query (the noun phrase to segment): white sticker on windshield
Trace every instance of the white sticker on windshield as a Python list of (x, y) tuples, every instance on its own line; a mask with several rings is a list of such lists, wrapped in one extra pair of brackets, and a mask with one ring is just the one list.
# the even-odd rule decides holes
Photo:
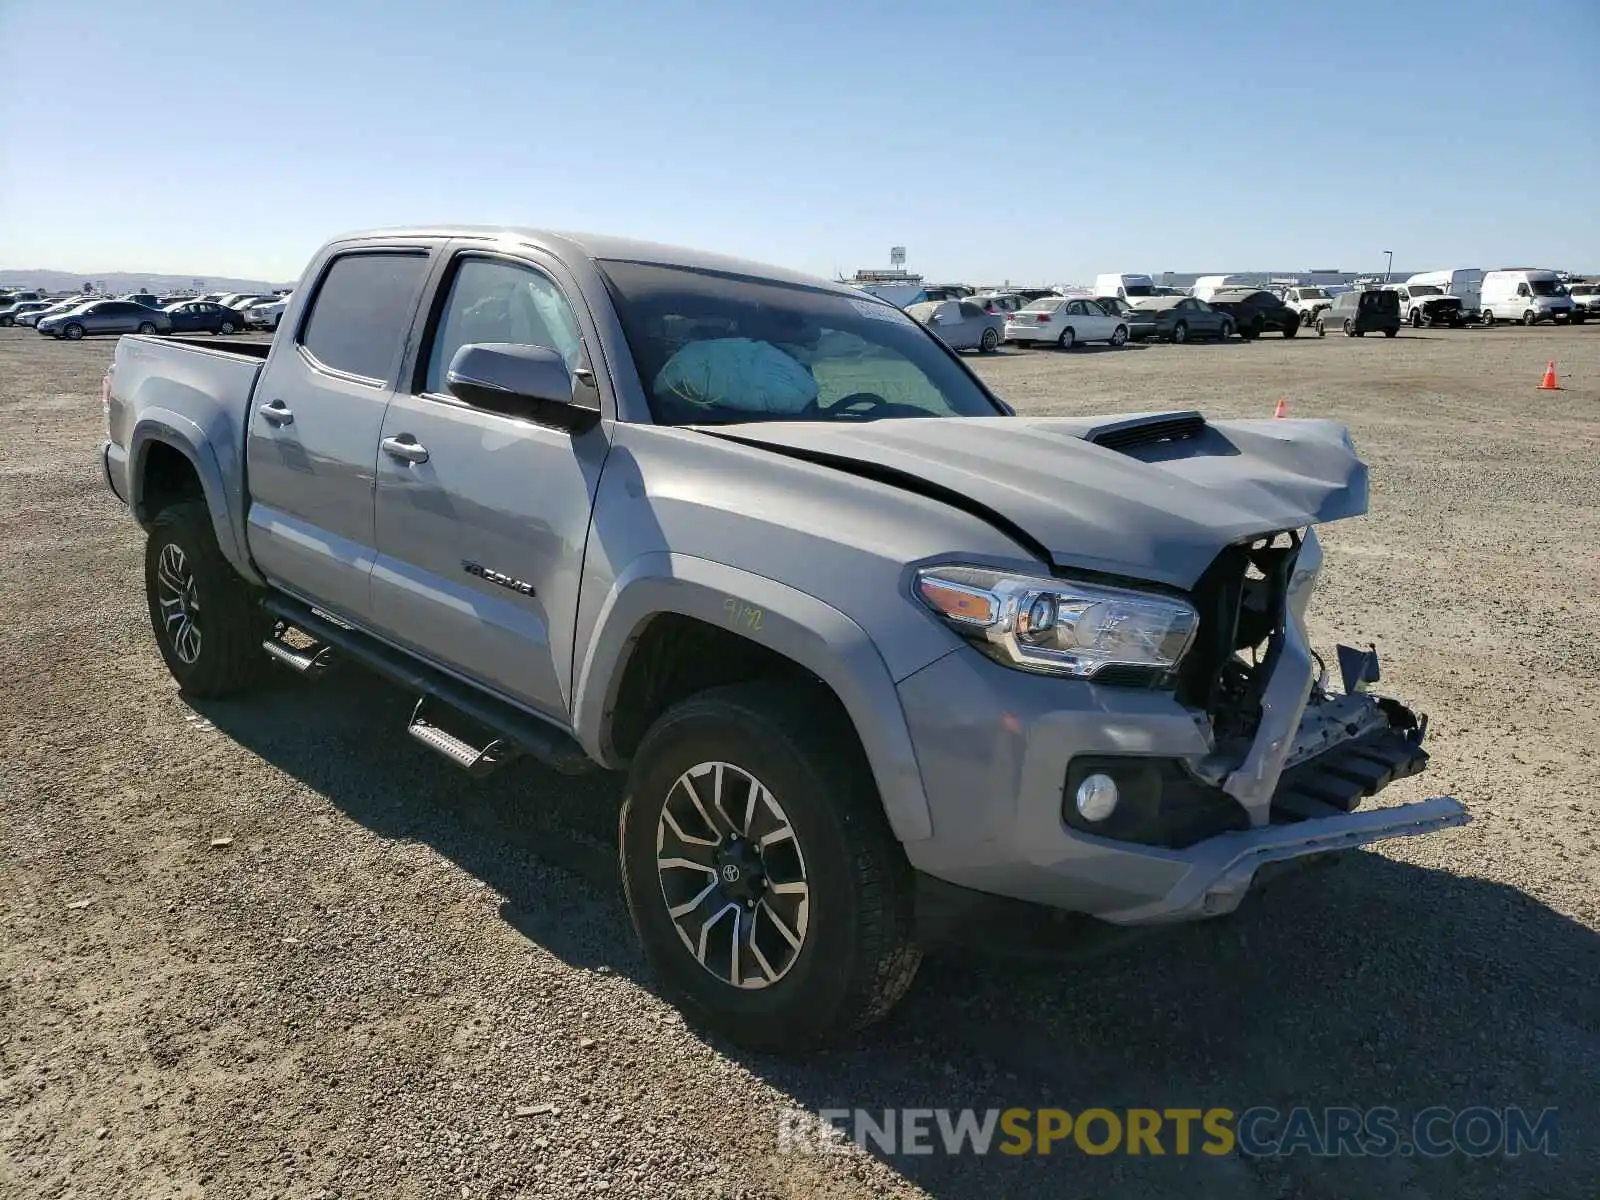
[(895, 323), (909, 320), (902, 311), (885, 303), (851, 298), (849, 302), (860, 314), (868, 318)]

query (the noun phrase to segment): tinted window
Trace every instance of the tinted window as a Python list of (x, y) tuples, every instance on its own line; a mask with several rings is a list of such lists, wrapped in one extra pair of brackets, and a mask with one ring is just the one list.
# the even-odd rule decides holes
[(968, 302), (963, 302), (959, 305), (962, 316), (968, 320), (976, 320), (981, 319), (986, 315), (983, 309), (975, 304)]
[(386, 381), (410, 323), (429, 262), (425, 253), (352, 253), (335, 259), (322, 277), (300, 344), (324, 367), (371, 380)]
[(490, 259), (470, 258), (462, 259), (451, 284), (448, 299), (437, 324), (424, 383), (424, 391), (444, 393), (444, 377), (451, 360), (461, 346), (474, 343), (500, 342), (549, 348), (561, 354), (569, 369), (578, 367), (581, 354), (581, 337), (575, 316), (561, 292), (547, 276), (525, 265)]
[(765, 420), (843, 421), (900, 417), (996, 416), (999, 410), (970, 372), (906, 313), (869, 299), (770, 279), (629, 262), (600, 262), (656, 422), (664, 424), (719, 423)]

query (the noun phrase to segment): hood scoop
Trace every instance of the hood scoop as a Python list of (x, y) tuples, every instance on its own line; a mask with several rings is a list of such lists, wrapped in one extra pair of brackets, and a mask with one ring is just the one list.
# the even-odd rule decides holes
[(1107, 449), (1126, 452), (1138, 447), (1167, 442), (1179, 442), (1197, 438), (1205, 432), (1207, 426), (1204, 417), (1197, 411), (1146, 414), (1132, 418), (1107, 422), (1094, 426), (1080, 434), (1082, 440)]

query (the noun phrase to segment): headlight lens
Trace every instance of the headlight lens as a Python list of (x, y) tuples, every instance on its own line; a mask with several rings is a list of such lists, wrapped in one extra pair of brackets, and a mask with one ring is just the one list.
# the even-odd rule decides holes
[(1193, 607), (1182, 599), (1061, 580), (1021, 576), (979, 567), (941, 566), (919, 570), (915, 586), (919, 598), (957, 630), (997, 660), (1015, 667), (1080, 678), (1091, 678), (1107, 666), (1145, 667), (1164, 672), (1174, 669), (1193, 640), (1199, 619)]

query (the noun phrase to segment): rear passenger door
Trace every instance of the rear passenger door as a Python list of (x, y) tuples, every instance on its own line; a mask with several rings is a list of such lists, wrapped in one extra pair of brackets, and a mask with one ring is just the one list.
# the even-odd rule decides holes
[(493, 343), (540, 346), (559, 352), (574, 375), (574, 402), (600, 409), (586, 343), (595, 337), (578, 289), (557, 262), (531, 249), (512, 255), (462, 248), (452, 259), (438, 291), (406, 383), (386, 411), (377, 468), (376, 528), (378, 557), (372, 578), (373, 618), (380, 634), (564, 724), (568, 722), (579, 581), (594, 495), (610, 441), (603, 424), (578, 432), (475, 406), (449, 393), (445, 374), (454, 355), (464, 344)]
[(374, 473), (384, 412), (391, 399), (410, 330), (434, 256), (426, 242), (339, 251), (326, 260), (288, 344), (277, 346), (255, 390), (247, 433), (250, 550), (259, 569), (275, 585), (359, 624), (370, 620), (370, 574), (375, 554), (373, 522)]

